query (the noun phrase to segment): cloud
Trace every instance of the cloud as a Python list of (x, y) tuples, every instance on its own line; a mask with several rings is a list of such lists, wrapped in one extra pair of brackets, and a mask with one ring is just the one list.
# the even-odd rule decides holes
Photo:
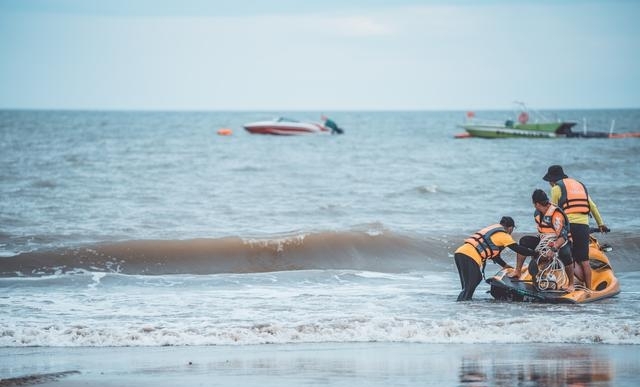
[(383, 36), (392, 35), (394, 31), (390, 25), (382, 22), (371, 17), (357, 16), (350, 17), (342, 17), (330, 19), (327, 24), (330, 28), (342, 35), (351, 36)]
[(535, 2), (448, 4), (401, 6), (304, 9), (247, 13), (205, 12), (192, 17), (157, 11), (161, 15), (66, 12), (4, 12), (0, 1), (0, 45), (5, 58), (0, 64), (0, 107), (170, 109), (241, 109), (316, 108), (364, 109), (463, 108), (470, 105), (496, 106), (517, 97), (541, 106), (537, 99), (550, 106), (636, 106), (639, 80), (634, 64), (638, 62), (638, 3), (591, 3), (578, 7)]

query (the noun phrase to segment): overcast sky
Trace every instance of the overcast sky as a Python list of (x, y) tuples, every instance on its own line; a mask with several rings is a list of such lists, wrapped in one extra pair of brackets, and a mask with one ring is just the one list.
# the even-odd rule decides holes
[(223, 1), (183, 0), (0, 0), (0, 108), (175, 110), (373, 110), (509, 109), (513, 100), (521, 100), (538, 109), (589, 108), (640, 108), (640, 1), (607, 0), (597, 1), (558, 0), (504, 1), (314, 0), (237, 0)]

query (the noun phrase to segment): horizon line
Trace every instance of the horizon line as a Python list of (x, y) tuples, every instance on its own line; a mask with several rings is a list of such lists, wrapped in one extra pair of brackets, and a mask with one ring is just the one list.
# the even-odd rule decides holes
[[(168, 112), (183, 113), (226, 112), (277, 112), (281, 111), (288, 112), (388, 112), (455, 112), (478, 111), (502, 111), (515, 110), (512, 108), (500, 108), (496, 107), (490, 108), (485, 107), (472, 109), (452, 108), (391, 108), (387, 109), (369, 108), (337, 109), (333, 109), (329, 108), (325, 109), (283, 108), (257, 109), (237, 108), (217, 109), (187, 109), (171, 108), (167, 109), (161, 108), (70, 108), (16, 107), (0, 107), (0, 111), (47, 111), (52, 112), (56, 111), (63, 112)], [(535, 110), (558, 111), (575, 110), (579, 111), (588, 110), (640, 110), (640, 106), (636, 107), (591, 107), (587, 108), (569, 107), (545, 107), (529, 108), (526, 110), (537, 111)]]

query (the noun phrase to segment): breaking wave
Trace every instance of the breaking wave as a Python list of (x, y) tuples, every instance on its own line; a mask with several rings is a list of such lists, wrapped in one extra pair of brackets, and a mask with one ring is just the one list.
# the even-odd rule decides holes
[[(134, 240), (88, 244), (80, 246), (22, 253), (9, 257), (0, 257), (0, 276), (37, 276), (81, 270), (149, 275), (182, 274), (251, 273), (297, 270), (349, 269), (390, 272), (449, 270), (453, 252), (464, 236), (425, 237), (404, 235), (384, 230), (375, 232), (357, 231), (343, 232), (321, 232), (254, 238), (239, 237), (205, 238), (182, 240)], [(615, 237), (607, 236), (606, 242), (614, 246), (614, 250), (609, 256), (616, 270), (629, 271), (640, 270), (640, 264), (636, 258), (640, 249), (640, 237), (628, 235), (619, 235)]]
[[(497, 344), (534, 343), (615, 344), (639, 344), (640, 330), (636, 324), (611, 321), (604, 319), (585, 319), (562, 324), (555, 320), (541, 321), (537, 318), (531, 317), (493, 319), (487, 323), (497, 328), (490, 331), (469, 328), (478, 323), (475, 315), (466, 318), (462, 317), (433, 320), (421, 320), (383, 317), (378, 318), (330, 319), (321, 322), (292, 325), (277, 323), (264, 323), (225, 327), (203, 324), (199, 326), (169, 325), (136, 325), (95, 327), (79, 324), (74, 326), (51, 324), (46, 327), (36, 326), (6, 327), (0, 334), (0, 344), (5, 347), (34, 346), (90, 347), (149, 346), (240, 345), (339, 342), (393, 342), (441, 344), (452, 343), (493, 343)], [(577, 330), (574, 323), (579, 323), (582, 328)]]

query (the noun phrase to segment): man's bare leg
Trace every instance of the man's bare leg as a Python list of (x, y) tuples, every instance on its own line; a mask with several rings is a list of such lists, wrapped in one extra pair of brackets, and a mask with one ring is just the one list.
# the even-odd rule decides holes
[(584, 280), (585, 286), (587, 289), (591, 289), (591, 285), (592, 275), (589, 260), (585, 261), (581, 262), (580, 261), (579, 266), (581, 269), (583, 276), (582, 276)]
[(574, 283), (574, 269), (573, 264), (569, 264), (571, 265), (565, 265), (565, 272), (567, 276), (568, 282), (568, 284), (565, 290), (568, 292), (572, 292), (575, 290)]

